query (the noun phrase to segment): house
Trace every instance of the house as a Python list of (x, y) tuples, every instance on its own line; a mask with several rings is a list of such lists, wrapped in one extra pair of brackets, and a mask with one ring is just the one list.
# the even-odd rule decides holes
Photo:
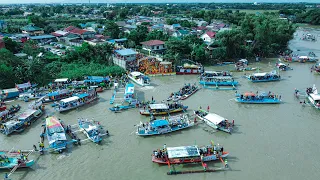
[(145, 50), (154, 52), (163, 52), (165, 49), (164, 44), (165, 46), (165, 42), (158, 40), (150, 40), (148, 41), (143, 42), (139, 43), (142, 44), (142, 48)]
[(61, 41), (62, 38), (67, 36), (69, 33), (69, 32), (59, 30), (54, 32), (53, 32), (50, 34), (56, 37), (58, 41)]
[(0, 21), (0, 30), (8, 28), (7, 27), (7, 25), (5, 21), (1, 20)]
[(62, 41), (69, 45), (74, 46), (81, 46), (83, 42), (82, 38), (78, 35), (74, 34), (69, 33), (71, 34), (69, 34), (65, 37), (62, 37), (61, 40)]
[(187, 30), (179, 30), (175, 31), (172, 35), (173, 37), (177, 37), (178, 38), (183, 37), (189, 35), (190, 32)]
[(208, 31), (207, 32), (200, 36), (200, 37), (204, 42), (208, 43), (212, 43), (214, 38), (215, 38), (216, 32)]
[(179, 24), (172, 24), (170, 28), (170, 29), (174, 30), (175, 29), (181, 28), (181, 25)]
[(115, 56), (118, 60), (119, 59), (126, 61), (132, 61), (136, 60), (136, 56), (137, 52), (131, 49), (122, 49), (120, 50), (115, 50)]
[(117, 46), (123, 46), (124, 44), (128, 39), (126, 38), (123, 38), (119, 39), (114, 39), (108, 40), (108, 42), (116, 45)]
[(94, 38), (95, 34), (95, 32), (90, 31), (82, 29), (76, 28), (78, 27), (70, 26), (64, 29), (64, 31), (71, 33), (69, 34), (74, 34), (80, 36), (82, 40), (83, 39), (89, 39)]
[(55, 36), (51, 35), (41, 35), (39, 36), (31, 36), (30, 39), (35, 41), (39, 43), (41, 43), (51, 41), (56, 41), (57, 39)]
[(164, 30), (164, 24), (157, 24), (155, 25), (154, 25), (150, 28), (153, 30)]
[(21, 28), (22, 32), (22, 33), (27, 34), (29, 34), (31, 36), (41, 35), (45, 33), (44, 32), (43, 29), (42, 29), (38, 27), (33, 24), (30, 24)]

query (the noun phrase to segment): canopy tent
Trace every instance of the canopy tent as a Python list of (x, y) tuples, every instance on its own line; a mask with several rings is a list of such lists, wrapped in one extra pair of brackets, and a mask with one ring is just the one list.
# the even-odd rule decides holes
[(151, 104), (149, 105), (150, 109), (158, 110), (156, 109), (169, 109), (169, 107), (165, 104)]
[(210, 113), (204, 117), (206, 119), (216, 125), (217, 125), (221, 122), (225, 120), (226, 120), (226, 119), (218, 115), (213, 113)]
[(80, 98), (77, 96), (73, 96), (65, 99), (62, 99), (61, 102), (66, 103), (78, 100)]
[(164, 126), (168, 126), (169, 124), (167, 120), (159, 119), (161, 120), (156, 120), (151, 123), (151, 126), (154, 128)]
[(61, 79), (56, 79), (54, 82), (58, 83), (63, 82), (67, 82), (68, 80), (68, 78), (59, 78)]
[(176, 158), (181, 158), (196, 157), (200, 157), (200, 153), (198, 147), (195, 145), (191, 146), (187, 146), (175, 147), (168, 147), (167, 149), (168, 157), (169, 159)]

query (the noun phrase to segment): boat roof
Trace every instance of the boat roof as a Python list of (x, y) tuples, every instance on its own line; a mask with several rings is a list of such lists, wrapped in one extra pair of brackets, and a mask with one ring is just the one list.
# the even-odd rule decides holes
[(126, 85), (125, 94), (133, 94), (134, 92), (134, 85), (130, 83), (131, 84), (128, 84)]
[(155, 128), (156, 127), (166, 126), (169, 125), (168, 121), (163, 119), (159, 119), (161, 120), (156, 120), (151, 123), (151, 126)]
[(264, 76), (268, 74), (266, 73), (254, 73), (251, 75), (256, 76)]
[(16, 84), (16, 88), (19, 89), (30, 88), (31, 87), (31, 83), (29, 82), (21, 84)]
[(216, 125), (225, 120), (226, 119), (218, 115), (213, 113), (209, 113), (209, 114), (204, 117), (204, 118), (213, 123)]
[(54, 133), (50, 136), (48, 136), (49, 145), (50, 144), (51, 144), (57, 141), (66, 141), (67, 139), (65, 133)]
[(140, 72), (134, 71), (136, 72), (133, 72), (129, 73), (133, 76), (137, 76), (144, 75)]
[(59, 78), (61, 79), (57, 79), (53, 82), (64, 82), (68, 81), (68, 78)]
[(225, 71), (205, 71), (206, 74), (212, 74), (219, 73), (223, 73)]
[(278, 66), (286, 66), (286, 64), (282, 63), (278, 63)]
[(230, 76), (215, 76), (213, 77), (207, 77), (207, 79), (218, 79), (222, 80), (231, 79), (229, 80), (234, 79)]
[(59, 91), (55, 91), (47, 94), (47, 96), (56, 96), (61, 94), (65, 94), (69, 92), (69, 90), (65, 89), (63, 89)]
[(169, 109), (168, 105), (164, 104), (151, 104), (148, 106), (152, 109)]
[(89, 94), (87, 93), (83, 93), (75, 95), (79, 98), (83, 98), (89, 96)]
[(240, 59), (239, 62), (244, 62), (244, 63), (249, 61), (245, 59)]
[(65, 99), (63, 99), (60, 101), (66, 103), (77, 100), (80, 98), (77, 96), (73, 96)]
[(29, 109), (27, 110), (21, 114), (19, 115), (18, 119), (21, 119), (22, 120), (27, 118), (34, 114), (37, 110)]
[(314, 100), (320, 100), (320, 94), (310, 94), (311, 98)]
[(52, 133), (56, 132), (61, 133), (59, 132), (64, 132), (64, 130), (60, 122), (55, 116), (51, 116), (51, 117), (46, 118), (46, 126), (49, 130), (50, 128)]
[(191, 157), (200, 156), (200, 153), (198, 147), (195, 145), (191, 145), (193, 146), (187, 146), (173, 147), (169, 147), (167, 148), (168, 158), (180, 158)]
[(299, 56), (299, 58), (303, 59), (307, 59), (309, 57), (307, 56)]

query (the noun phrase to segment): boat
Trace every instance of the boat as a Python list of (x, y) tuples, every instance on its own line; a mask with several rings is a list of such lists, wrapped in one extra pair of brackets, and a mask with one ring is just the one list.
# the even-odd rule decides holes
[(320, 62), (319, 62), (314, 65), (313, 66), (311, 69), (315, 72), (313, 73), (320, 74)]
[(232, 76), (232, 74), (230, 72), (226, 71), (205, 71), (202, 75), (201, 73), (201, 77), (212, 78), (210, 77), (215, 77), (224, 76), (222, 77), (228, 76)]
[(233, 86), (233, 87), (238, 85), (239, 84), (237, 80), (236, 82), (231, 76), (222, 76), (224, 77), (219, 76), (217, 77), (202, 77), (200, 78), (200, 82), (198, 82), (202, 85), (206, 85), (223, 86)]
[(158, 149), (159, 150), (154, 150), (152, 154), (152, 162), (160, 164), (177, 164), (198, 163), (219, 160), (220, 158), (224, 158), (228, 156), (229, 152), (224, 151), (222, 146), (218, 145), (213, 145), (213, 143), (209, 144), (211, 145), (197, 147), (199, 146), (195, 145), (186, 146), (172, 147), (166, 147), (166, 144), (162, 150)]
[(312, 106), (316, 108), (316, 109), (320, 109), (320, 94), (319, 94), (315, 85), (314, 84), (312, 88), (307, 88), (307, 91), (306, 89), (308, 99)]
[(202, 65), (189, 60), (186, 60), (191, 63), (185, 63), (181, 66), (176, 66), (176, 75), (186, 75), (199, 74), (203, 73), (204, 69)]
[(184, 100), (188, 98), (197, 92), (200, 88), (197, 86), (192, 86), (191, 88), (186, 94), (182, 95), (183, 96), (179, 99)]
[(169, 97), (168, 96), (167, 101), (169, 101), (174, 100), (172, 101), (176, 102), (180, 100), (184, 100), (186, 99), (193, 94), (199, 90), (198, 86), (196, 86), (196, 84), (191, 85), (190, 82), (189, 84), (185, 84), (178, 92), (171, 93)]
[(1, 124), (0, 127), (0, 132), (1, 132), (6, 135), (9, 135), (15, 132), (21, 132), (28, 126), (29, 126), (41, 116), (43, 112), (41, 109), (33, 110), (35, 109), (28, 109), (28, 110), (18, 116), (17, 119), (13, 119)]
[(172, 104), (168, 104), (170, 105), (164, 104), (148, 104), (148, 108), (146, 109), (141, 109), (140, 112), (141, 115), (147, 115), (145, 116), (155, 115), (153, 116), (160, 115), (167, 115), (171, 113), (175, 113), (187, 110), (188, 106), (184, 106), (180, 103), (176, 103)]
[(21, 109), (21, 107), (18, 103), (18, 105), (12, 105), (9, 110), (9, 114), (11, 115), (17, 112)]
[(46, 118), (45, 131), (49, 144), (49, 148), (54, 152), (58, 152), (61, 153), (63, 150), (67, 148), (67, 140), (64, 127), (63, 127), (61, 122), (56, 117), (53, 116)]
[(258, 82), (266, 82), (277, 81), (281, 80), (281, 76), (280, 75), (275, 72), (277, 71), (272, 71), (272, 72), (256, 73), (254, 73), (250, 75), (247, 77), (250, 81), (255, 83)]
[(45, 95), (43, 99), (42, 97), (42, 102), (45, 103), (47, 103), (57, 101), (72, 96), (72, 91), (71, 91), (67, 89), (61, 89), (63, 90), (59, 90), (57, 91), (51, 92)]
[(140, 72), (134, 71), (136, 72), (130, 72), (128, 76), (129, 80), (130, 79), (137, 84), (141, 86), (146, 86), (150, 85), (150, 79), (142, 73)]
[(251, 92), (247, 92), (243, 94), (236, 94), (236, 101), (240, 103), (255, 104), (278, 104), (282, 102), (281, 97), (281, 95), (279, 95), (271, 94), (271, 92), (267, 93), (263, 92), (255, 94)]
[(185, 114), (181, 114), (181, 115), (174, 116), (170, 116), (164, 119), (159, 119), (153, 120), (150, 122), (144, 123), (140, 122), (140, 123), (137, 127), (137, 129), (136, 134), (140, 136), (148, 136), (165, 134), (185, 129), (194, 126), (195, 124), (194, 122), (190, 120), (189, 116)]
[(287, 65), (283, 63), (279, 62), (281, 63), (276, 63), (276, 66), (279, 70), (284, 71), (293, 70), (293, 68), (289, 67), (289, 64)]
[(231, 134), (233, 129), (234, 123), (234, 119), (232, 123), (227, 121), (227, 119), (220, 116), (214, 113), (210, 113), (207, 111), (200, 109), (196, 111), (194, 111), (194, 113), (199, 119), (203, 120), (206, 124), (215, 129), (218, 130), (229, 133)]
[(137, 107), (135, 106), (137, 105), (123, 105), (117, 104), (112, 107), (108, 109), (112, 111), (114, 112), (117, 112), (130, 109), (133, 108)]
[(57, 106), (55, 106), (55, 109), (60, 112), (63, 112), (71, 110), (82, 106), (90, 103), (93, 101), (98, 99), (98, 97), (97, 93), (93, 90), (89, 90), (87, 93), (83, 93), (75, 94), (71, 97), (64, 99), (60, 100)]
[(8, 99), (12, 99), (18, 97), (19, 97), (19, 90), (16, 88), (11, 88), (9, 89), (5, 89), (1, 90), (0, 99), (6, 100)]
[(23, 93), (19, 94), (19, 100), (21, 100), (25, 102), (29, 102), (29, 100), (33, 100), (41, 98), (43, 96), (42, 94), (34, 93)]
[(99, 144), (102, 140), (102, 138), (103, 134), (100, 132), (101, 126), (93, 121), (85, 120), (78, 119), (78, 125), (80, 130), (86, 135), (88, 139), (95, 143)]
[(10, 151), (8, 152), (0, 151), (0, 169), (8, 169), (27, 168), (32, 166), (36, 162), (33, 160), (28, 160), (28, 156), (32, 151), (26, 155), (24, 155), (21, 153), (15, 154), (17, 153), (10, 153)]

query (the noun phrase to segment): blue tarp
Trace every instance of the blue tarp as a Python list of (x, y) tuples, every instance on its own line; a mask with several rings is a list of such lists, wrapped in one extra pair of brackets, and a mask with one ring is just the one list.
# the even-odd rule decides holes
[(152, 127), (156, 128), (157, 127), (170, 125), (169, 124), (167, 120), (160, 119), (162, 120), (156, 120), (151, 123), (151, 124)]
[(59, 92), (57, 91), (53, 92), (47, 94), (48, 97), (55, 96), (59, 95)]
[(109, 81), (109, 78), (108, 77), (96, 76), (88, 76), (88, 79), (84, 80), (85, 84), (87, 82), (91, 82), (100, 83), (104, 81)]
[(80, 94), (76, 95), (80, 98), (83, 98), (89, 96), (89, 94), (85, 93)]

